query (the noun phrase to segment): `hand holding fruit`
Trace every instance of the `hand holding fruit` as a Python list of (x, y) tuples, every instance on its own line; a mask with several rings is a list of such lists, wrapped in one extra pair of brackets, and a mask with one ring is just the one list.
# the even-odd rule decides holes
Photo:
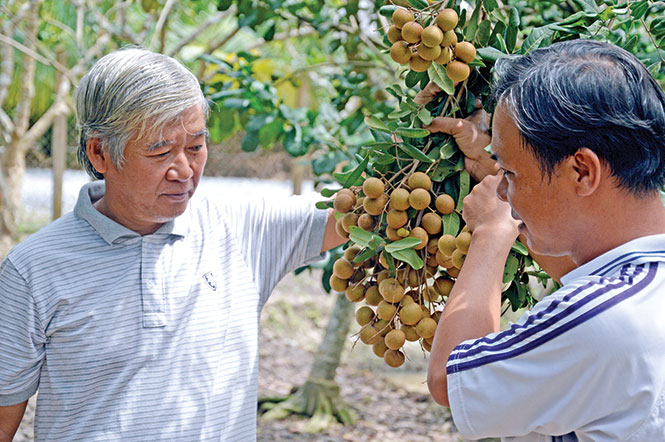
[(489, 175), (473, 188), (472, 192), (464, 199), (464, 209), (462, 215), (470, 231), (475, 234), (481, 231), (487, 232), (497, 238), (505, 238), (512, 243), (517, 238), (519, 222), (512, 217), (510, 206), (507, 202), (500, 200), (497, 195), (497, 188), (503, 177), (500, 175)]
[(487, 126), (481, 121), (489, 119), (487, 114), (484, 110), (479, 109), (466, 119), (462, 119), (446, 117), (436, 117), (429, 126), (425, 127), (431, 132), (442, 132), (452, 135), (455, 139), (460, 149), (465, 155), (465, 169), (479, 182), (488, 175), (494, 175), (499, 171), (495, 161), (491, 159), (490, 154), (484, 149), (491, 143), (491, 137), (480, 125)]

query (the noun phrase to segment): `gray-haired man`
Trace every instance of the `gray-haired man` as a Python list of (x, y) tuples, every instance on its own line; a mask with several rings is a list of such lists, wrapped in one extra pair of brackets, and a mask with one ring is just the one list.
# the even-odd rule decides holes
[(37, 441), (255, 440), (259, 313), (273, 288), (284, 274), (343, 241), (335, 232), (332, 214), (314, 209), (311, 202), (215, 201), (193, 198), (207, 158), (205, 119), (208, 109), (195, 76), (172, 58), (135, 48), (113, 52), (100, 60), (80, 82), (75, 94), (81, 137), (79, 158), (92, 177), (104, 179), (83, 186), (75, 210), (26, 239), (11, 251), (0, 268), (0, 423), (0, 441), (11, 440), (23, 416), (27, 400), (39, 387), (35, 431)]

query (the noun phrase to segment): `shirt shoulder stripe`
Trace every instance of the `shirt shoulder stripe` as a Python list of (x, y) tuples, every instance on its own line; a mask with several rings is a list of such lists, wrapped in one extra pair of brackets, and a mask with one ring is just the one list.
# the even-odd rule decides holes
[[(603, 286), (592, 292), (559, 313), (548, 319), (529, 328), (533, 321), (529, 324), (524, 324), (519, 328), (525, 328), (523, 332), (515, 334), (515, 329), (500, 333), (492, 339), (476, 340), (470, 348), (467, 344), (462, 344), (454, 350), (447, 366), (448, 375), (484, 365), (493, 362), (509, 359), (529, 351), (549, 341), (592, 318), (622, 301), (638, 293), (646, 287), (654, 280), (659, 263), (651, 262), (643, 278), (634, 284), (634, 277), (638, 276), (643, 273), (644, 265), (635, 266), (635, 274), (627, 279), (613, 284)], [(567, 321), (564, 321), (578, 310), (607, 293), (619, 289), (624, 289), (581, 314)], [(522, 343), (528, 338), (538, 334), (542, 335), (528, 342)], [(587, 284), (570, 293), (579, 292), (585, 288), (589, 288)], [(497, 345), (488, 345), (495, 342)]]

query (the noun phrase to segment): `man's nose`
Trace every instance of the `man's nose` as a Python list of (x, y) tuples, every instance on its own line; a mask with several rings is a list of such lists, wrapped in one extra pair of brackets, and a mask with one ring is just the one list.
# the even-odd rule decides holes
[(190, 179), (193, 175), (193, 170), (188, 157), (184, 151), (175, 156), (174, 160), (167, 172), (167, 179), (174, 181), (186, 181)]
[(496, 192), (499, 199), (505, 202), (507, 202), (507, 182), (506, 178), (504, 174), (502, 174), (502, 176), (497, 188)]

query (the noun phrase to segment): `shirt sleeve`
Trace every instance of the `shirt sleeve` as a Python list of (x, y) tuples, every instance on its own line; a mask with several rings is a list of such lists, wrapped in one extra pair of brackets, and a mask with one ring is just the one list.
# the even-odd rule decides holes
[(25, 401), (35, 393), (39, 384), (40, 372), (45, 352), (45, 343), (44, 334), (35, 304), (27, 283), (7, 257), (0, 267), (0, 406), (12, 405)]
[(322, 258), (321, 250), (327, 219), (327, 210), (317, 210), (311, 197), (294, 196), (289, 198), (261, 199), (250, 201), (237, 201), (229, 207), (233, 229), (253, 274), (263, 301), (265, 302), (275, 286), (285, 274), (304, 264)]
[[(640, 282), (632, 284), (618, 280), (601, 284), (596, 281), (583, 281), (548, 296), (506, 330), (480, 339), (465, 341), (453, 350), (447, 364), (448, 395), (454, 422), (461, 433), (468, 438), (523, 436), (533, 433), (544, 435), (560, 435), (581, 430), (593, 432), (594, 426), (608, 419), (617, 419), (615, 415), (650, 406), (652, 399), (645, 394), (645, 378), (629, 374), (649, 371), (643, 362), (633, 356), (637, 336), (626, 337), (626, 313), (620, 309), (626, 307), (627, 299), (640, 291), (633, 290)], [(633, 279), (644, 278), (644, 272)]]

